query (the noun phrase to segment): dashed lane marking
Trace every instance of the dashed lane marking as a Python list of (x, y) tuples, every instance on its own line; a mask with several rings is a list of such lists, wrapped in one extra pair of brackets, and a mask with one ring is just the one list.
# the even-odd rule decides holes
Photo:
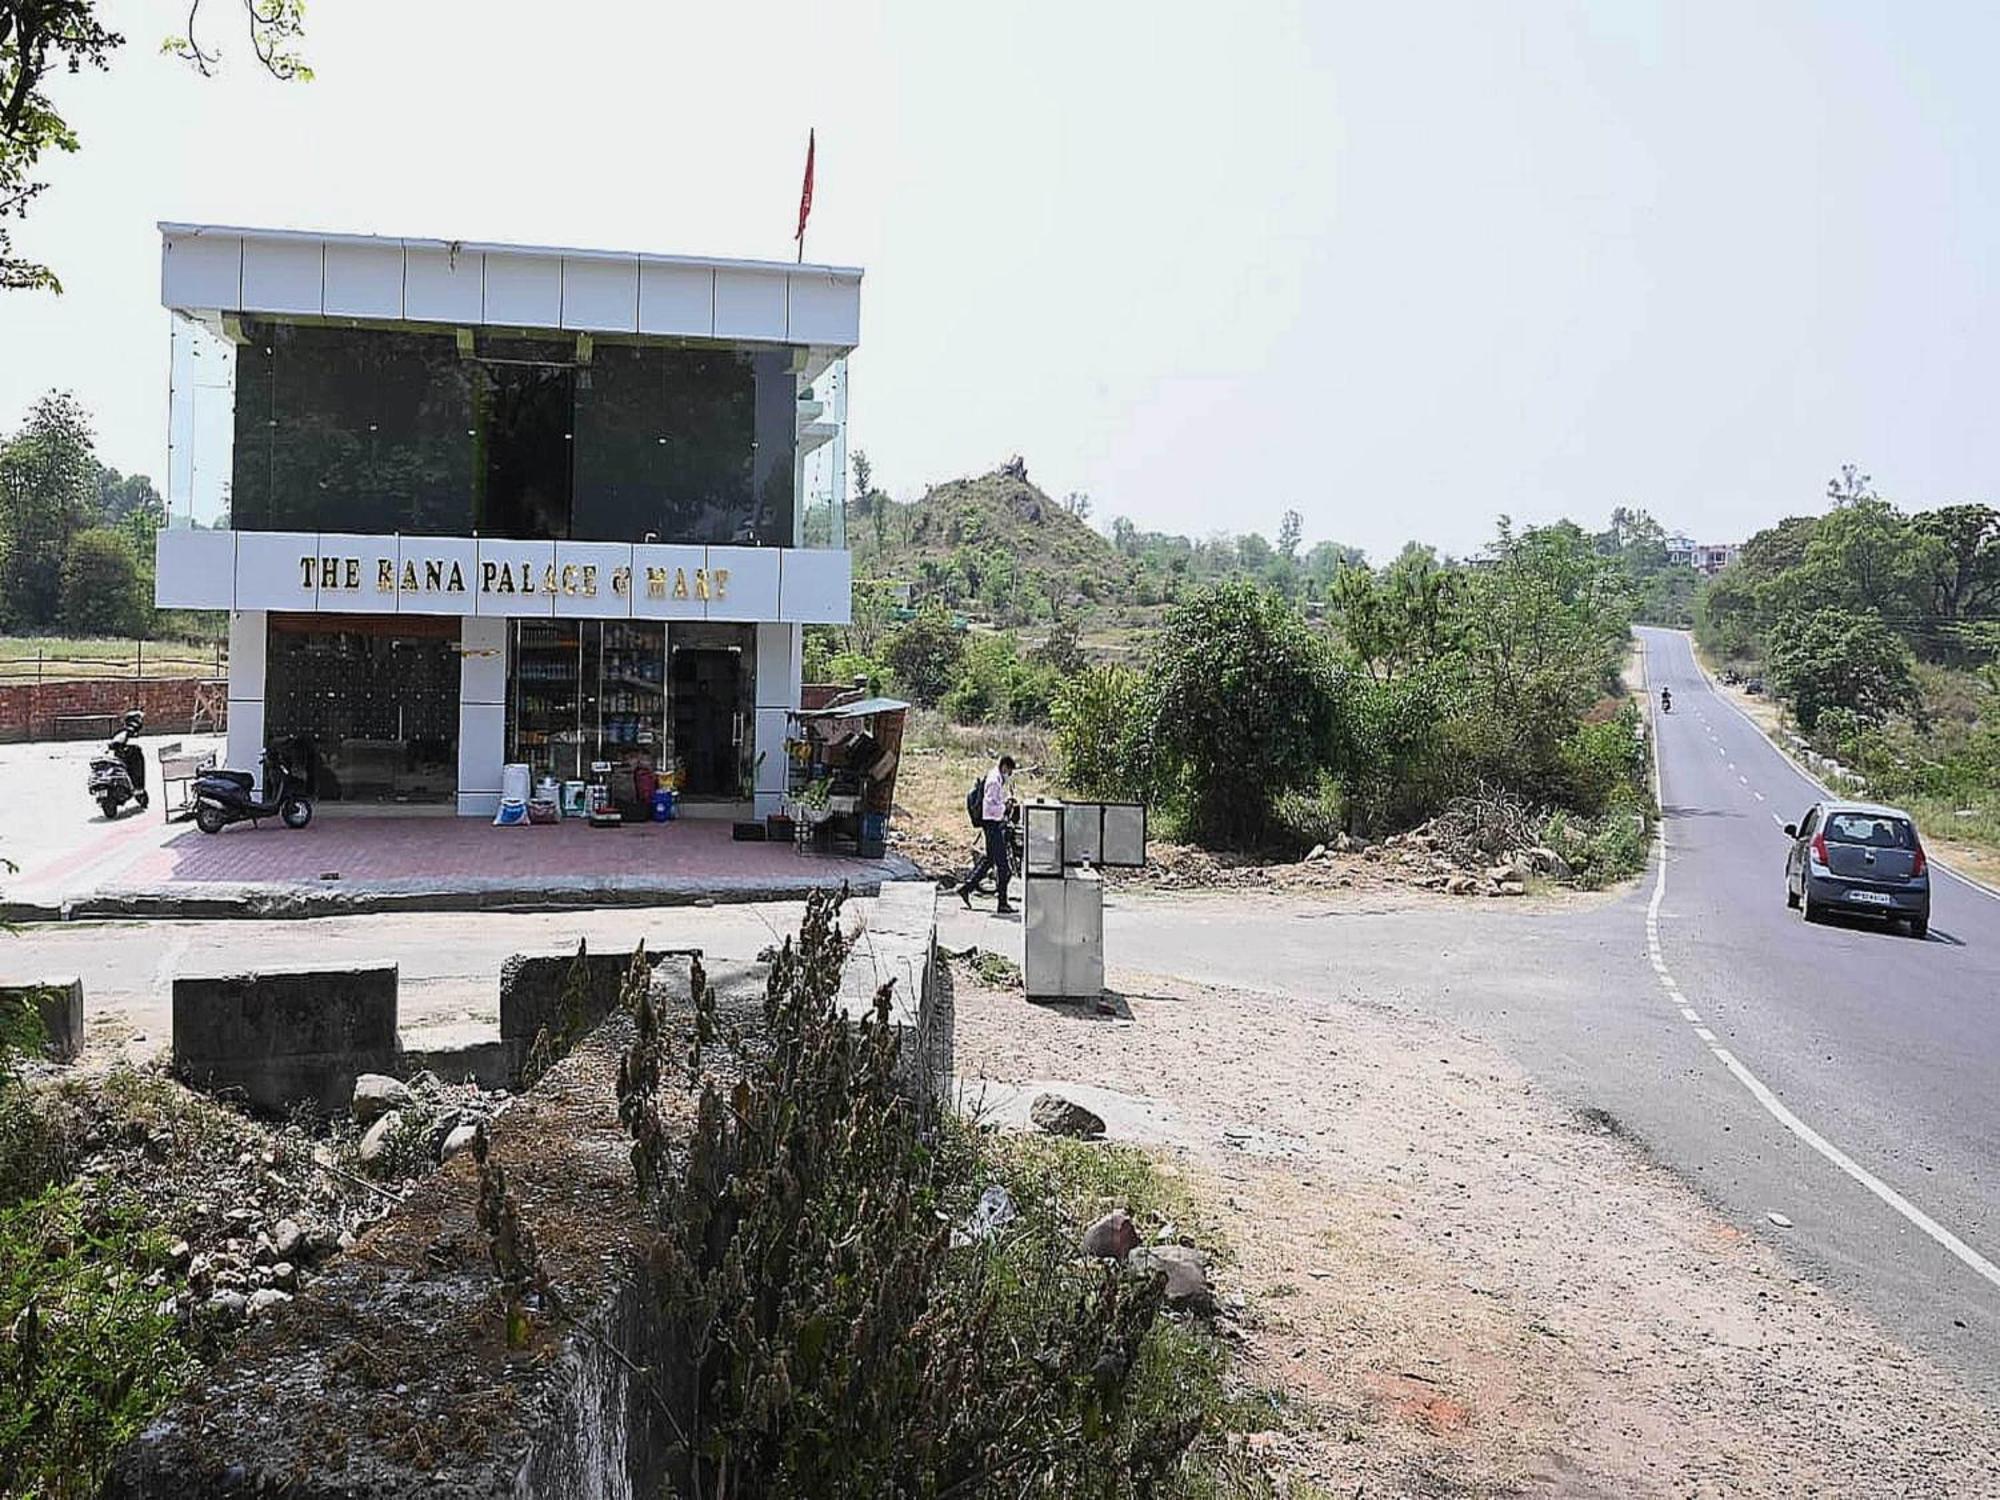
[[(1658, 826), (1658, 860), (1655, 887), (1647, 908), (1646, 927), (1649, 958), (1671, 1003), (1682, 1013), (1708, 1050), (1772, 1117), (1790, 1133), (1994, 1287), (2000, 1288), (2000, 1268), (1858, 1163), (1793, 1113), (1758, 1077), (1694, 1017), (1664, 958), (1660, 937), (1660, 914), (1666, 891), (1669, 851), (1665, 820)], [(1656, 791), (1660, 775), (1656, 730), (1653, 740)], [(1771, 817), (1782, 826), (1782, 819), (1774, 812)]]

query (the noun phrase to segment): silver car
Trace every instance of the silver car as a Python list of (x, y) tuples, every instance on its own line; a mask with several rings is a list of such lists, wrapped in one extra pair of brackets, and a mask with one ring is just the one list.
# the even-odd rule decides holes
[(1786, 866), (1787, 905), (1801, 910), (1809, 923), (1833, 911), (1905, 921), (1912, 937), (1927, 936), (1931, 902), (1929, 866), (1914, 820), (1901, 809), (1863, 803), (1824, 801), (1814, 804), (1799, 823), (1784, 828), (1792, 843)]

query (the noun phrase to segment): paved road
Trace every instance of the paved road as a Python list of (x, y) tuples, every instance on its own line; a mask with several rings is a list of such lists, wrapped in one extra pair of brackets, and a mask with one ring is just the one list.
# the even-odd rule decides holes
[[(1817, 794), (1811, 783), (1705, 683), (1679, 634), (1644, 633), (1651, 682), (1672, 686), (1677, 707), (1658, 733), (1669, 864), (1659, 911), (1660, 958), (1681, 1000), (1671, 999), (1648, 949), (1647, 918), (1658, 868), (1624, 897), (1571, 912), (1539, 913), (1494, 907), (1319, 911), (1266, 901), (1114, 899), (1107, 913), (1106, 951), (1112, 966), (1291, 993), (1308, 1007), (1329, 996), (1423, 1012), (1501, 1044), (1567, 1103), (1602, 1110), (1745, 1229), (1772, 1240), (1806, 1272), (1851, 1294), (1907, 1342), (1958, 1369), (1987, 1399), (2000, 1404), (2000, 1290), (1777, 1119), (1714, 1049), (1720, 1048), (1826, 1143), (1987, 1260), (2000, 1260), (2000, 902), (1945, 877), (1937, 883), (1931, 940), (1920, 942), (1864, 925), (1807, 927), (1782, 902), (1783, 838), (1772, 815), (1794, 820)], [(950, 916), (947, 940), (993, 945), (993, 918)]]

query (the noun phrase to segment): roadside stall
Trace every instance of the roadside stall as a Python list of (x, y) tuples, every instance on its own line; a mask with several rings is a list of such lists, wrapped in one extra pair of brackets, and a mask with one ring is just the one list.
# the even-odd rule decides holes
[(851, 853), (867, 858), (880, 858), (886, 851), (886, 838), (909, 703), (877, 696), (791, 713), (786, 746), (789, 761), (785, 812), (774, 820), (773, 835), (784, 836), (786, 822), (800, 852)]

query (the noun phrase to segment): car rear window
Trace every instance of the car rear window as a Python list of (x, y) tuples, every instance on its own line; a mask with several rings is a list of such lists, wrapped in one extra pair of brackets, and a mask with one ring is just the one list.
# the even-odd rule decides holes
[(1825, 837), (1835, 842), (1881, 848), (1906, 849), (1914, 847), (1914, 834), (1909, 824), (1900, 819), (1867, 814), (1835, 812), (1829, 816), (1825, 830)]

